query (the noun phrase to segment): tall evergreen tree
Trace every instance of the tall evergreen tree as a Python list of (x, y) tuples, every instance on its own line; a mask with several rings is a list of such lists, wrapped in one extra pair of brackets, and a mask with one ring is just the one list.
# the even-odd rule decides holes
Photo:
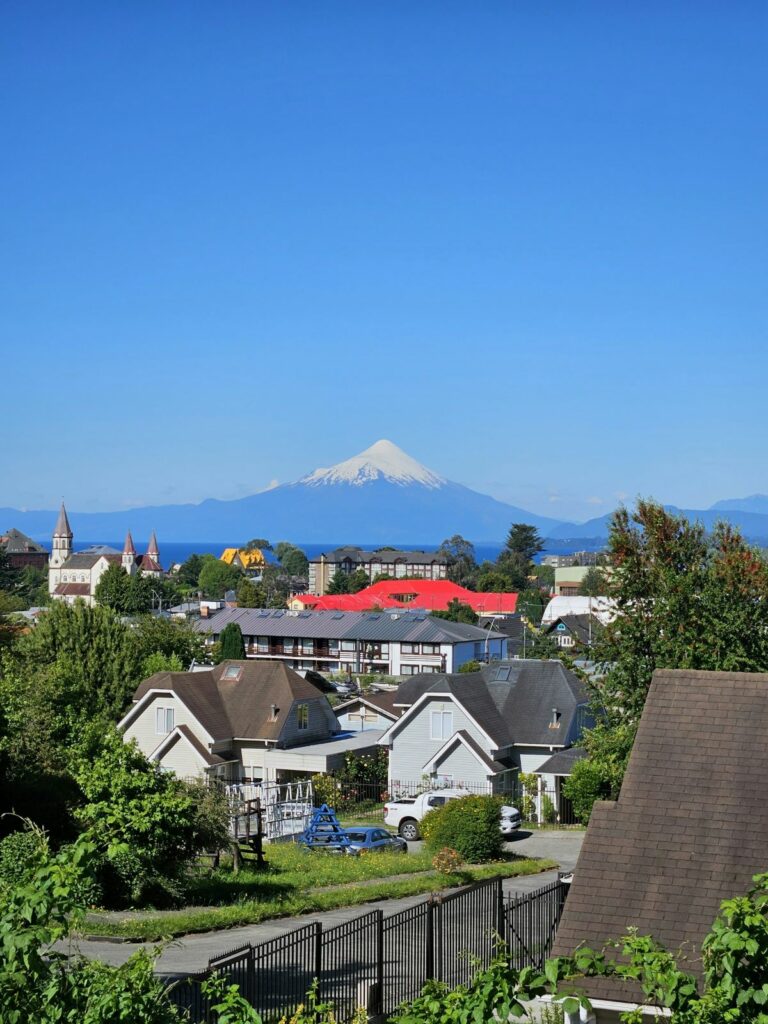
[(244, 640), (240, 626), (236, 623), (229, 623), (221, 632), (219, 640), (219, 654), (218, 661), (221, 662), (228, 660), (244, 660), (246, 656)]

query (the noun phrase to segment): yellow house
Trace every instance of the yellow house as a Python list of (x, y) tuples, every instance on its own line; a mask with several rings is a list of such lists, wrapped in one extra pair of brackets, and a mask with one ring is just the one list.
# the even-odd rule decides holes
[(224, 550), (219, 559), (226, 563), (247, 572), (252, 572), (261, 570), (265, 565), (265, 559), (262, 551), (256, 548), (247, 550), (232, 547)]

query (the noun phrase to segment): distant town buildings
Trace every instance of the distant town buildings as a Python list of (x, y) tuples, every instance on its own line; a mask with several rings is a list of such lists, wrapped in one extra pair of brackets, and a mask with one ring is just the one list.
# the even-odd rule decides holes
[(9, 564), (12, 568), (21, 569), (30, 566), (40, 569), (45, 569), (48, 561), (48, 553), (46, 549), (32, 539), (15, 528), (11, 528), (0, 536), (0, 549), (7, 555)]
[(339, 572), (348, 575), (362, 569), (372, 583), (381, 574), (397, 579), (412, 577), (428, 580), (442, 580), (447, 578), (447, 558), (432, 552), (408, 551), (386, 548), (368, 551), (352, 546), (345, 546), (321, 555), (316, 559), (309, 562), (309, 591), (319, 596), (326, 595), (330, 580)]
[(567, 568), (577, 566), (592, 566), (605, 564), (606, 556), (605, 552), (583, 551), (578, 551), (571, 554), (552, 554), (543, 556), (541, 560), (541, 564), (550, 566), (554, 568)]
[(79, 598), (89, 605), (95, 605), (95, 591), (101, 576), (111, 564), (119, 565), (130, 575), (140, 574), (155, 577), (163, 575), (156, 536), (153, 530), (145, 555), (137, 555), (130, 532), (128, 531), (122, 553), (105, 545), (100, 545), (78, 553), (73, 552), (73, 535), (63, 502), (54, 530), (48, 571), (49, 581), (49, 594), (54, 598), (72, 604)]

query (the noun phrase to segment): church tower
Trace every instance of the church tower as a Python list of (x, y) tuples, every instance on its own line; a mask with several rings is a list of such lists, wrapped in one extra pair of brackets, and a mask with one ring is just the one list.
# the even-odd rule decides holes
[(49, 563), (49, 569), (59, 569), (72, 553), (73, 534), (68, 520), (64, 503), (62, 502), (52, 539), (52, 548)]
[(155, 531), (153, 529), (149, 542), (147, 550), (147, 555), (148, 557), (156, 567), (156, 571), (160, 569), (159, 557), (160, 559), (158, 544)]
[(134, 575), (136, 571), (136, 552), (130, 531), (127, 532), (121, 559), (121, 563), (122, 567), (129, 576)]

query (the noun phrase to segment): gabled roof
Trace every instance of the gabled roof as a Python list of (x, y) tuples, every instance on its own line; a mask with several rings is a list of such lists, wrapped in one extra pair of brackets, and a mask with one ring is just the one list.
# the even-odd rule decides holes
[(535, 770), (535, 774), (560, 776), (565, 777), (570, 776), (574, 765), (588, 755), (583, 747), (572, 747), (559, 751), (554, 754)]
[(466, 730), (459, 730), (426, 762), (421, 771), (431, 774), (452, 749), (458, 745), (464, 745), (485, 768), (489, 774), (495, 774), (506, 770), (507, 766), (493, 759), (472, 737)]
[(0, 538), (0, 546), (9, 554), (34, 553), (40, 553), (47, 554), (46, 549), (31, 538), (15, 528), (11, 528), (4, 533)]
[[(463, 706), (499, 748), (516, 744), (538, 746), (565, 746), (578, 708), (587, 703), (587, 693), (581, 681), (558, 660), (516, 659), (504, 662), (494, 662), (475, 673), (423, 674), (414, 676), (399, 685), (396, 698), (397, 705), (412, 705), (427, 693), (449, 692), (456, 702)], [(557, 708), (559, 715), (557, 728), (552, 727), (552, 708)], [(399, 730), (407, 716), (407, 711), (393, 726), (390, 731)]]
[[(281, 662), (227, 661), (205, 672), (159, 672), (141, 683), (134, 694), (136, 705), (120, 723), (126, 726), (139, 710), (138, 705), (154, 691), (173, 692), (212, 738), (214, 743), (222, 743), (237, 739), (278, 740), (294, 700), (321, 700), (328, 709), (330, 727), (334, 718), (325, 695), (313, 684), (300, 676)], [(230, 678), (227, 669), (241, 668), (239, 674)], [(277, 715), (272, 719), (272, 704), (277, 706)]]
[(158, 562), (148, 554), (137, 556), (136, 562), (138, 567), (145, 572), (163, 572), (162, 568)]
[(399, 710), (394, 706), (398, 696), (396, 691), (374, 693), (365, 693), (351, 698), (335, 706), (334, 710), (337, 714), (346, 710), (356, 704), (365, 704), (394, 721), (399, 715)]
[(182, 739), (189, 744), (205, 764), (210, 767), (226, 762), (220, 755), (211, 753), (200, 741), (186, 724), (180, 724), (166, 736), (149, 756), (149, 760), (160, 760), (174, 744)]
[(586, 614), (575, 614), (571, 615), (562, 615), (543, 627), (547, 634), (557, 631), (558, 624), (562, 623), (570, 634), (576, 638), (580, 643), (587, 644), (593, 643), (603, 628), (601, 621), (594, 615)]
[[(568, 955), (581, 943), (599, 949), (607, 939), (619, 939), (631, 925), (673, 951), (684, 948), (688, 959), (687, 969), (701, 973), (697, 959), (701, 941), (713, 923), (721, 900), (745, 894), (755, 873), (765, 871), (768, 842), (768, 674), (666, 670), (654, 674), (618, 801), (595, 804), (555, 942), (554, 955)], [(609, 980), (589, 979), (583, 986), (591, 996), (613, 996), (615, 989)]]

